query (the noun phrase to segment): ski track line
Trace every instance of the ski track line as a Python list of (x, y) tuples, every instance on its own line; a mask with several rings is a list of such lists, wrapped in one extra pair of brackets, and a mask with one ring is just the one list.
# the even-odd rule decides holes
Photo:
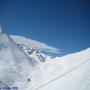
[(84, 61), (84, 62), (80, 64), (75, 67), (74, 67), (68, 71), (61, 75), (60, 75), (54, 79), (50, 81), (45, 84), (42, 85), (35, 89), (36, 90), (38, 90), (51, 83), (59, 79), (60, 78), (61, 78), (74, 70), (78, 68), (89, 61), (90, 60), (88, 60)]

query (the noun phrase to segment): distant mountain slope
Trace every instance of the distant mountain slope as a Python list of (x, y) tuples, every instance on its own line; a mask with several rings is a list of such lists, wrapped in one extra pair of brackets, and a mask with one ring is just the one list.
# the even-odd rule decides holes
[[(19, 47), (22, 48), (27, 55), (32, 58), (39, 62), (45, 62), (45, 60), (48, 60), (49, 58), (49, 60), (53, 58), (53, 56), (49, 56), (44, 54), (43, 52), (47, 50), (48, 51), (58, 52), (58, 49), (54, 48), (50, 46), (45, 45), (40, 42), (38, 42), (34, 40), (28, 39), (24, 37), (20, 36), (22, 37), (18, 36), (14, 35), (15, 36), (11, 35), (12, 39), (16, 42)], [(34, 44), (35, 44), (35, 45), (34, 46)], [(40, 48), (40, 46), (41, 46), (41, 47)]]
[(59, 49), (56, 48), (49, 45), (35, 40), (28, 38), (22, 36), (10, 35), (16, 43), (26, 46), (28, 46), (28, 48), (30, 48), (38, 50), (43, 50), (47, 52), (58, 53), (60, 53)]

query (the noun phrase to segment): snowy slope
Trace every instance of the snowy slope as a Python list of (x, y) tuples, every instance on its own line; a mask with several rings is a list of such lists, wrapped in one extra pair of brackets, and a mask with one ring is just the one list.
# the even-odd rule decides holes
[[(34, 70), (34, 71), (31, 84), (32, 90), (90, 90), (90, 77), (89, 79), (90, 73), (90, 48), (87, 49), (76, 53), (75, 53), (61, 57), (52, 58), (48, 56), (44, 56), (47, 58), (45, 58), (45, 62), (41, 63), (39, 63), (39, 68)], [(37, 52), (38, 51), (34, 49), (32, 53), (29, 55), (28, 52), (27, 55), (28, 55), (31, 57), (35, 58), (33, 59), (38, 59), (38, 57), (36, 57)], [(28, 50), (24, 48), (25, 49), (23, 49), (26, 53), (27, 51)], [(42, 55), (42, 52), (39, 53)], [(29, 90), (29, 86), (28, 89), (26, 90)], [(31, 51), (30, 47), (29, 48)]]
[(37, 62), (46, 62), (44, 61), (52, 59), (52, 56), (45, 55), (44, 52), (48, 52), (49, 51), (50, 52), (51, 50), (53, 54), (54, 53), (58, 52), (59, 54), (59, 50), (53, 47), (43, 43), (30, 39), (25, 38), (25, 37), (13, 35), (11, 35), (12, 39), (16, 42), (19, 47), (23, 49), (26, 54), (31, 58), (35, 59)]
[[(32, 85), (34, 89), (32, 90), (90, 90), (85, 88), (90, 88), (90, 77), (89, 79), (90, 73), (90, 67), (89, 69), (90, 65), (89, 67), (90, 63), (90, 49), (87, 49), (87, 50), (80, 52), (65, 56), (60, 58), (60, 57), (57, 58), (52, 61), (52, 60), (46, 62), (41, 65), (41, 70), (39, 72), (38, 79), (34, 77), (34, 79), (35, 79), (33, 83), (35, 85)], [(81, 85), (80, 87), (78, 86)], [(34, 87), (35, 86), (37, 87)]]
[(36, 62), (36, 61), (30, 58), (24, 53), (22, 49), (20, 49), (12, 39), (1, 29), (0, 30), (0, 84), (1, 88), (2, 86), (19, 87), (19, 90), (25, 90), (25, 89), (27, 86), (28, 84), (30, 87), (30, 81), (33, 69), (35, 68)]
[[(8, 35), (1, 29), (0, 30), (0, 87), (5, 86), (9, 86), (11, 87), (16, 86), (20, 89), (18, 90), (90, 90), (90, 48), (87, 49), (82, 51), (67, 55), (66, 56), (53, 58), (42, 53), (42, 50), (46, 50), (47, 49), (51, 51), (58, 52), (58, 49), (48, 46), (45, 43), (43, 47), (42, 45), (43, 49), (40, 47), (39, 48), (37, 42), (33, 47), (33, 43), (31, 46), (30, 43), (34, 42), (31, 40), (29, 44), (29, 40), (19, 36), (12, 36), (12, 38)], [(38, 44), (40, 45), (40, 43)], [(18, 37), (20, 38), (17, 38)]]
[[(33, 89), (34, 88), (33, 90), (40, 90), (38, 89), (43, 90), (90, 90), (85, 88), (90, 88), (90, 77), (89, 79), (90, 71), (90, 67), (89, 69), (90, 65), (89, 67), (90, 63), (90, 49), (87, 49), (87, 50), (80, 52), (65, 56), (60, 58), (61, 57), (56, 58), (52, 61), (53, 60), (47, 61), (46, 62), (41, 64), (40, 66), (40, 70), (38, 74), (38, 78), (36, 77), (35, 76), (32, 84)], [(81, 85), (80, 87), (78, 86)], [(60, 89), (61, 88), (63, 89)], [(84, 88), (86, 89), (83, 89)]]
[(89, 70), (90, 61), (86, 61), (88, 62), (81, 65), (79, 66), (81, 67), (78, 66), (73, 69), (67, 70), (69, 71), (63, 72), (65, 73), (59, 76), (54, 79), (53, 78), (50, 82), (49, 80), (49, 83), (41, 85), (40, 87), (35, 90), (90, 90), (90, 68)]
[(43, 50), (47, 52), (58, 53), (60, 53), (59, 49), (51, 46), (47, 44), (41, 42), (31, 39), (21, 36), (11, 35), (11, 36), (15, 42), (23, 46), (23, 44), (26, 48), (28, 45), (28, 48), (31, 48), (37, 50)]

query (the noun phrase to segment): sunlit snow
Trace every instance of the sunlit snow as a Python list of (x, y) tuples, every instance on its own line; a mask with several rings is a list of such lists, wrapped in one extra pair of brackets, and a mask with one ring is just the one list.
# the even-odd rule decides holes
[[(9, 86), (9, 87), (13, 86), (17, 86), (19, 90), (90, 90), (90, 48), (87, 49), (82, 51), (67, 55), (66, 56), (53, 58), (38, 52), (34, 51), (33, 52), (28, 54), (23, 48), (19, 48), (17, 44), (16, 44), (18, 40), (18, 44), (19, 42), (18, 38), (15, 37), (16, 43), (13, 41), (14, 37), (12, 35), (13, 39), (5, 33), (3, 32), (2, 34), (0, 31), (0, 87), (5, 86)], [(21, 36), (21, 39), (20, 44), (24, 44), (28, 42), (26, 41), (30, 42), (26, 39), (24, 41), (26, 42), (22, 43), (23, 39)], [(48, 45), (49, 50), (50, 49), (58, 51), (57, 50), (56, 48), (50, 47)], [(42, 59), (44, 56), (45, 60), (43, 62), (39, 60), (42, 56)], [(29, 46), (29, 50), (34, 47), (31, 47)], [(31, 45), (29, 44), (33, 42), (31, 42), (26, 45)], [(35, 44), (34, 49), (35, 47), (35, 46), (39, 46)], [(40, 56), (35, 56), (38, 54)], [(37, 57), (41, 56), (40, 57), (40, 58)], [(32, 49), (31, 50), (32, 52)]]

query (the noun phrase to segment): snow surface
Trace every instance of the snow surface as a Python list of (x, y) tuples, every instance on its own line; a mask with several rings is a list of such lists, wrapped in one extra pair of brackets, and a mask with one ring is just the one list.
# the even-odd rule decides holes
[(46, 44), (35, 40), (29, 39), (25, 37), (21, 36), (11, 35), (11, 36), (15, 42), (18, 42), (16, 43), (21, 44), (29, 47), (35, 49), (40, 50), (44, 50), (48, 52), (56, 53), (60, 53), (59, 49)]
[[(90, 90), (90, 48), (87, 49), (82, 51), (71, 54), (61, 57), (52, 58), (45, 55), (45, 57), (47, 57), (45, 61), (43, 62), (37, 61), (38, 57), (34, 56), (38, 53), (34, 53), (37, 51), (32, 52), (32, 54), (25, 52), (26, 49), (24, 50), (18, 47), (17, 42), (17, 40), (19, 44), (25, 44), (30, 45), (31, 44), (27, 44), (27, 41), (30, 42), (26, 39), (24, 43), (19, 39), (19, 41), (17, 37), (16, 43), (14, 42), (10, 36), (3, 32), (1, 33), (0, 34), (0, 87), (5, 86), (16, 86), (20, 89), (18, 90)], [(31, 48), (31, 49), (34, 47), (32, 47), (29, 46), (29, 50)], [(44, 55), (40, 53), (39, 53), (40, 55), (38, 56)], [(23, 40), (22, 36), (21, 39)], [(37, 44), (36, 46), (38, 46)], [(35, 45), (34, 48), (35, 49)], [(14, 40), (14, 37), (13, 38)], [(15, 38), (16, 40), (16, 37)], [(19, 42), (20, 40), (20, 43)]]
[(0, 86), (8, 86), (12, 87), (16, 86), (19, 87), (20, 90), (25, 90), (25, 89), (30, 82), (28, 82), (28, 78), (29, 79), (31, 78), (31, 74), (33, 70), (35, 67), (35, 60), (33, 60), (26, 55), (23, 51), (23, 50), (19, 48), (16, 44), (8, 35), (3, 32), (1, 32), (0, 35)]
[(36, 89), (33, 90), (89, 90), (90, 88), (90, 67), (89, 69), (90, 65), (89, 67), (90, 63), (90, 49), (87, 49), (87, 50), (77, 53), (69, 55), (59, 58), (57, 58), (52, 61), (48, 61), (43, 64), (45, 65), (42, 65), (43, 68), (40, 73), (42, 74), (41, 77), (42, 75), (41, 84), (40, 81), (36, 83), (39, 83), (34, 86), (38, 85), (37, 86)]
[(90, 61), (90, 49), (87, 49), (87, 50), (80, 52), (69, 55), (62, 57), (54, 58), (53, 60), (49, 60), (41, 64), (40, 65), (40, 71), (39, 71), (37, 76), (33, 76), (32, 88), (34, 88), (31, 90), (89, 90), (90, 88), (90, 67), (89, 69)]

